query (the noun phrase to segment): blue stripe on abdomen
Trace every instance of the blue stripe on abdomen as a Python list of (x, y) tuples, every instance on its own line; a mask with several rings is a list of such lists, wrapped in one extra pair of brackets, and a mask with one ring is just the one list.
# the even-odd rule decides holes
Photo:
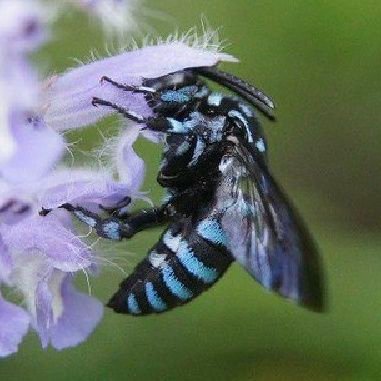
[(215, 244), (221, 245), (226, 247), (228, 242), (227, 237), (221, 226), (216, 219), (204, 219), (198, 224), (197, 229), (197, 233), (203, 238)]
[(205, 283), (212, 283), (219, 277), (218, 271), (214, 268), (208, 267), (204, 265), (201, 261), (194, 256), (192, 249), (188, 246), (187, 242), (183, 240), (180, 243), (177, 254), (178, 259), (188, 272), (200, 279)]
[(152, 283), (151, 282), (147, 282), (145, 286), (145, 289), (148, 302), (153, 309), (158, 312), (164, 311), (168, 308), (166, 303), (163, 301), (154, 288)]
[(137, 315), (141, 313), (141, 310), (139, 306), (136, 298), (134, 294), (132, 293), (128, 295), (127, 303), (128, 307), (128, 311), (133, 314)]
[(167, 266), (162, 269), (162, 271), (163, 279), (165, 284), (173, 295), (174, 295), (183, 301), (190, 299), (193, 297), (193, 293), (176, 277), (171, 266)]
[(164, 234), (162, 238), (163, 243), (174, 253), (176, 253), (178, 249), (182, 236), (179, 234), (175, 236), (174, 236), (170, 230), (167, 230)]

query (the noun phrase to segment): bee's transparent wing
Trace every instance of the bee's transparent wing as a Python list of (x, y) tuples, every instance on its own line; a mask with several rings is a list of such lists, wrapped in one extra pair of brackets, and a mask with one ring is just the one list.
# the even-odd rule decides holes
[(240, 146), (235, 152), (225, 155), (220, 163), (221, 179), (217, 190), (216, 207), (220, 211), (222, 225), (229, 239), (229, 249), (236, 260), (263, 286), (316, 311), (321, 311), (324, 307), (324, 293), (321, 267), (317, 250), (310, 235), (288, 199), (269, 173), (265, 163), (258, 161), (244, 148)]

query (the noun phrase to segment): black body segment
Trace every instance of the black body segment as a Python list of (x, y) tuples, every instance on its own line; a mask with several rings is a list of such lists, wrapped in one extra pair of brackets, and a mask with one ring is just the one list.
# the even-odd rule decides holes
[(175, 225), (171, 225), (163, 234), (156, 245), (151, 249), (148, 255), (128, 278), (122, 282), (119, 289), (107, 305), (117, 312), (135, 315), (144, 315), (152, 313), (159, 313), (187, 303), (213, 285), (226, 270), (233, 260), (226, 248), (226, 236), (216, 219), (209, 218), (200, 221), (195, 229), (189, 230), (189, 220), (185, 220)]

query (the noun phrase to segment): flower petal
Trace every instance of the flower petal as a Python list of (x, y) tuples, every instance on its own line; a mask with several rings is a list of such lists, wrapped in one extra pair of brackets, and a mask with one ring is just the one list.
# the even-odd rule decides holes
[(45, 93), (45, 104), (46, 110), (45, 119), (48, 125), (58, 130), (64, 130), (81, 127), (95, 122), (114, 111), (106, 107), (92, 107), (92, 97), (99, 97), (118, 104), (139, 114), (146, 116), (151, 115), (151, 110), (148, 106), (142, 94), (136, 94), (118, 89), (108, 83), (100, 84), (100, 79), (104, 76), (108, 76), (119, 82), (131, 85), (140, 85), (143, 78), (154, 78), (163, 76), (186, 68), (216, 65), (219, 61), (237, 61), (234, 57), (202, 47), (192, 47), (181, 41), (174, 41), (127, 52), (111, 57), (106, 58), (75, 68), (52, 80)]
[(0, 235), (0, 282), (7, 282), (12, 269), (12, 259), (10, 255), (7, 247), (3, 241), (2, 237)]
[[(49, 289), (48, 280), (54, 271), (52, 269), (45, 277), (38, 282), (35, 292), (33, 300), (35, 304), (35, 309), (36, 310), (32, 311), (34, 320), (32, 323), (34, 327), (40, 338), (41, 344), (43, 348), (47, 348), (49, 341), (49, 335), (51, 326), (54, 324), (53, 317), (53, 311), (52, 306), (54, 295)], [(59, 294), (55, 296), (59, 299), (62, 296)]]
[(0, 173), (6, 181), (18, 184), (25, 182), (33, 181), (38, 179), (48, 172), (62, 154), (64, 146), (62, 137), (57, 133), (45, 125), (39, 120), (34, 120), (29, 123), (17, 117), (12, 124), (13, 135), (16, 143), (16, 150), (9, 160), (0, 166)]
[(84, 341), (92, 332), (100, 321), (103, 315), (103, 304), (96, 299), (75, 290), (72, 284), (72, 279), (68, 276), (64, 281), (62, 285), (63, 313), (57, 321), (55, 325), (50, 328), (50, 335), (51, 345), (55, 348), (59, 350), (69, 347), (75, 346)]
[(144, 160), (137, 155), (133, 149), (133, 145), (140, 133), (140, 127), (136, 125), (132, 125), (126, 129), (119, 139), (115, 158), (118, 174), (121, 181), (128, 186), (131, 192), (138, 192), (144, 180), (145, 172), (145, 165)]
[(33, 207), (31, 200), (28, 200), (27, 197), (23, 198), (23, 191), (16, 188), (13, 189), (6, 186), (7, 189), (0, 189), (0, 222), (4, 223), (9, 225), (17, 223), (31, 214)]
[(46, 256), (50, 265), (55, 268), (66, 272), (77, 271), (86, 268), (91, 265), (93, 254), (86, 244), (70, 230), (63, 226), (59, 218), (51, 213), (45, 217), (38, 217), (40, 216), (26, 218), (17, 224), (1, 229), (4, 242), (8, 247), (10, 251), (29, 253), (31, 261), (36, 252), (39, 252)]
[(15, 305), (4, 300), (0, 294), (0, 357), (5, 357), (17, 351), (18, 347), (28, 330), (29, 324), (29, 316), (23, 309)]
[(0, 25), (0, 47), (5, 50), (15, 52), (28, 52), (34, 50), (47, 38), (43, 27), (44, 19), (44, 14), (43, 9), (38, 2), (31, 0), (26, 1), (22, 0), (6, 0), (0, 2), (0, 13), (2, 17), (2, 21)]
[(70, 203), (75, 205), (94, 204), (96, 205), (101, 204), (107, 207), (113, 207), (120, 201), (132, 193), (127, 185), (113, 180), (112, 175), (105, 171), (96, 171), (76, 169), (64, 170), (57, 171), (50, 176), (44, 179), (41, 185), (42, 190), (39, 202), (45, 209), (54, 209), (65, 203)]

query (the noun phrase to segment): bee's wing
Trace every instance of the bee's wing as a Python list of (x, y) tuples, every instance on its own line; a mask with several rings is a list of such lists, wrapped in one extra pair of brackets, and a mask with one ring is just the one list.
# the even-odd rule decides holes
[(229, 239), (230, 245), (229, 249), (236, 260), (260, 283), (265, 287), (278, 293), (284, 297), (289, 298), (306, 307), (319, 311), (324, 310), (324, 291), (321, 267), (317, 250), (309, 233), (288, 199), (270, 174), (264, 162), (256, 160), (244, 147), (237, 147), (233, 153), (229, 153), (222, 158), (220, 165), (221, 179), (217, 191), (216, 205), (221, 214), (222, 225)]

